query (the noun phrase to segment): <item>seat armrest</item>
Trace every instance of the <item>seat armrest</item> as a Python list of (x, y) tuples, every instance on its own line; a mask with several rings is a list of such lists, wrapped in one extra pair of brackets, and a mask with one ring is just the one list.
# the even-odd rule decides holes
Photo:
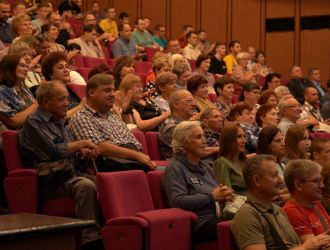
[(7, 176), (9, 177), (16, 176), (36, 176), (37, 178), (37, 170), (35, 169), (18, 169), (16, 170), (10, 171)]
[(124, 217), (119, 217), (110, 219), (106, 222), (106, 226), (112, 226), (129, 225), (133, 225), (138, 226), (142, 228), (147, 228), (148, 226), (148, 222), (144, 219), (139, 217), (131, 216), (128, 216)]

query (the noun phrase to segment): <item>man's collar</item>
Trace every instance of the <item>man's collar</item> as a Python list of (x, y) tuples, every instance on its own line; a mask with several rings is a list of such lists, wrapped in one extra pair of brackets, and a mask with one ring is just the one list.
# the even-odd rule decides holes
[(111, 115), (111, 111), (109, 111), (106, 113), (101, 113), (97, 111), (87, 104), (85, 104), (84, 108), (93, 114), (93, 115), (97, 115), (104, 118), (105, 117), (107, 117), (110, 113)]
[(253, 208), (254, 207), (262, 213), (264, 213), (270, 210), (273, 211), (274, 211), (274, 207), (272, 203), (269, 203), (271, 204), (262, 201), (258, 199), (253, 195), (250, 193), (247, 194), (247, 199), (248, 203), (253, 204)]
[(56, 123), (63, 123), (63, 124), (67, 121), (65, 120), (67, 119), (63, 118), (59, 120), (57, 120), (53, 119), (53, 115), (52, 114), (41, 107), (39, 106), (35, 113), (38, 117), (40, 117), (43, 121), (48, 122), (52, 121), (56, 121)]

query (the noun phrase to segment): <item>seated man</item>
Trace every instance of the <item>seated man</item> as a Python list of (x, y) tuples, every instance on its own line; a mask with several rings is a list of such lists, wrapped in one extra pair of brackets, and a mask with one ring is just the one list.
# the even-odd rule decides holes
[(183, 56), (188, 60), (194, 60), (196, 61), (201, 52), (197, 46), (198, 44), (198, 39), (197, 35), (194, 31), (190, 31), (186, 36), (188, 43), (184, 48), (183, 51)]
[(172, 140), (173, 132), (176, 126), (182, 121), (186, 121), (190, 119), (193, 115), (195, 111), (196, 106), (192, 95), (189, 91), (185, 90), (178, 90), (171, 94), (169, 101), (169, 104), (171, 112), (171, 116), (164, 121), (160, 127), (158, 136), (159, 142), (159, 146), (162, 157), (165, 159), (171, 158), (173, 154), (172, 149)]
[(83, 33), (80, 37), (70, 40), (69, 44), (74, 43), (78, 44), (81, 48), (80, 52), (82, 56), (85, 56), (97, 58), (104, 58), (103, 50), (99, 41), (97, 38), (97, 30), (96, 26), (92, 25), (88, 25), (83, 27)]
[(323, 206), (321, 205), (320, 200), (322, 196), (322, 191), (324, 188), (323, 179), (321, 175), (322, 167), (315, 162), (308, 160), (296, 160), (289, 162), (284, 171), (284, 179), (287, 187), (290, 193), (290, 198), (283, 208), (287, 214), (290, 222), (303, 244), (308, 238), (321, 234), (329, 229), (330, 218)]
[(131, 35), (130, 44), (135, 47), (138, 52), (141, 52), (145, 50), (144, 48), (147, 47), (159, 48), (158, 44), (154, 42), (154, 41), (151, 34), (145, 29), (145, 22), (143, 18), (138, 18), (135, 22), (135, 30)]
[[(74, 166), (70, 160), (75, 154), (79, 154), (85, 158), (91, 158), (98, 155), (98, 150), (96, 145), (87, 140), (83, 140), (73, 141), (71, 136), (65, 125), (65, 117), (67, 113), (68, 105), (68, 93), (64, 84), (57, 81), (53, 81), (46, 84), (41, 84), (37, 91), (37, 99), (39, 106), (36, 112), (29, 116), (19, 133), (19, 144), (24, 164), (29, 167), (33, 166), (37, 168), (40, 177), (39, 184), (39, 188), (42, 200), (47, 200), (70, 195), (74, 196), (76, 214), (77, 218), (93, 220), (96, 222), (96, 226), (83, 231), (83, 244), (88, 245), (95, 244), (95, 240), (101, 239), (100, 228), (100, 219), (98, 214), (98, 210), (96, 188), (91, 176), (82, 177), (79, 172), (75, 171)], [(51, 171), (52, 167), (58, 168), (65, 165), (62, 171), (58, 170)]]
[(284, 211), (278, 206), (272, 203), (275, 196), (279, 195), (283, 181), (279, 175), (276, 163), (272, 157), (267, 155), (258, 155), (246, 161), (243, 170), (244, 179), (249, 190), (249, 194), (247, 198), (247, 202), (239, 209), (234, 218), (231, 225), (231, 229), (237, 245), (239, 249), (247, 250), (284, 249), (321, 249), (329, 247), (330, 236), (325, 232), (317, 236), (308, 239), (301, 245), (299, 238), (292, 227)]
[[(115, 92), (114, 81), (112, 76), (104, 74), (95, 74), (88, 82), (86, 89), (86, 105), (72, 117), (69, 124), (69, 127), (77, 139), (87, 139), (96, 144), (103, 158), (98, 161), (98, 167), (99, 171), (113, 171), (139, 169), (146, 171), (153, 170), (155, 167), (148, 156), (142, 153), (142, 147), (123, 121), (111, 112), (115, 99), (114, 90)], [(124, 110), (123, 113), (130, 113)]]

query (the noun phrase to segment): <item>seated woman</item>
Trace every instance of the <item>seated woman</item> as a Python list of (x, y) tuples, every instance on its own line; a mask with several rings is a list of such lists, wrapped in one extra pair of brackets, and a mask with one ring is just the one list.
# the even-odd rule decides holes
[(3, 124), (9, 129), (13, 129), (14, 130), (19, 129), (28, 116), (36, 110), (39, 105), (36, 103), (32, 93), (26, 87), (23, 82), (26, 77), (29, 67), (24, 58), (16, 54), (4, 56), (0, 62), (0, 119)]
[(170, 112), (162, 112), (160, 108), (156, 105), (149, 99), (143, 95), (143, 87), (141, 81), (139, 77), (133, 74), (127, 74), (122, 81), (119, 87), (119, 91), (122, 91), (124, 95), (130, 94), (131, 96), (130, 106), (129, 106), (128, 110), (123, 110), (123, 113), (131, 113), (134, 122), (140, 130), (145, 131), (158, 131), (160, 124), (165, 121), (170, 114)]
[(270, 104), (274, 106), (277, 106), (278, 104), (277, 96), (276, 96), (275, 92), (268, 90), (261, 92), (258, 102), (259, 105)]
[(273, 72), (275, 73), (271, 73), (266, 76), (265, 83), (262, 88), (262, 91), (266, 90), (273, 91), (275, 90), (275, 88), (281, 85), (281, 75), (278, 73), (277, 73)]
[(247, 82), (257, 83), (255, 76), (256, 76), (256, 73), (252, 71), (248, 70), (247, 66), (248, 64), (249, 56), (247, 52), (239, 52), (236, 57), (237, 63), (238, 63), (234, 68), (232, 77), (239, 85), (244, 86)]
[(169, 72), (166, 72), (159, 74), (156, 79), (156, 88), (158, 95), (155, 99), (154, 97), (154, 103), (159, 107), (160, 107), (163, 112), (170, 112), (169, 101), (171, 95), (177, 88), (176, 81), (177, 83), (177, 78), (175, 74)]
[(115, 86), (116, 90), (118, 89), (122, 79), (128, 74), (130, 73), (134, 73), (135, 72), (134, 65), (134, 59), (130, 56), (125, 55), (118, 57), (115, 62), (114, 68), (114, 72)]
[(249, 83), (251, 82), (247, 83), (243, 86), (243, 91), (240, 96), (239, 99), (239, 100), (248, 104), (252, 107), (252, 113), (255, 114), (260, 105), (259, 106), (258, 101), (260, 97), (260, 87), (255, 83)]
[(207, 108), (216, 108), (214, 104), (209, 100), (208, 95), (208, 82), (206, 78), (204, 76), (200, 75), (193, 75), (188, 79), (187, 86), (187, 90), (192, 93), (193, 96), (196, 103), (198, 113), (199, 112), (200, 112)]
[(25, 36), (29, 36), (33, 35), (33, 27), (31, 21), (30, 16), (26, 14), (21, 14), (16, 16), (15, 16), (12, 21), (12, 27), (13, 31), (17, 34), (17, 37), (11, 42), (15, 42), (21, 38)]
[(42, 65), (42, 73), (47, 81), (54, 80), (58, 80), (68, 87), (67, 88), (69, 95), (69, 102), (67, 116), (69, 118), (76, 112), (81, 109), (81, 108), (85, 103), (85, 98), (81, 99), (67, 86), (70, 82), (70, 69), (69, 69), (67, 56), (63, 52), (57, 51), (58, 52), (53, 52), (44, 58)]
[(285, 158), (286, 162), (297, 159), (309, 159), (309, 152), (310, 142), (308, 130), (303, 127), (299, 126), (293, 126), (288, 129), (286, 134), (285, 137)]
[[(162, 73), (166, 72), (170, 72), (170, 66), (168, 56), (161, 56), (154, 60), (153, 64), (152, 65), (152, 69), (156, 77)], [(156, 83), (153, 81), (151, 81), (146, 84), (146, 92), (153, 98), (155, 98), (159, 94), (156, 89)]]
[(277, 126), (279, 122), (279, 118), (277, 109), (275, 108), (277, 107), (270, 104), (264, 104), (257, 111), (255, 119), (258, 126), (262, 128), (269, 126)]
[(41, 28), (41, 34), (45, 34), (48, 38), (50, 41), (50, 51), (52, 52), (59, 51), (64, 52), (66, 51), (64, 46), (60, 44), (56, 43), (56, 39), (57, 39), (59, 34), (59, 30), (57, 26), (53, 24), (43, 24)]
[(86, 56), (98, 58), (104, 58), (103, 50), (99, 41), (97, 38), (97, 30), (96, 26), (92, 25), (88, 25), (83, 27), (83, 33), (80, 37), (72, 39), (73, 40), (68, 41), (69, 44), (74, 43), (78, 44), (81, 48), (80, 52), (82, 56)]
[(214, 93), (214, 89), (213, 87), (215, 79), (214, 78), (213, 74), (208, 72), (211, 64), (211, 60), (209, 55), (205, 54), (202, 54), (198, 56), (198, 57), (195, 64), (196, 66), (196, 68), (193, 74), (197, 73), (197, 74), (201, 75), (207, 80), (208, 84), (208, 93)]
[(219, 207), (219, 203), (223, 203), (232, 199), (232, 192), (230, 188), (226, 186), (219, 186), (212, 173), (212, 169), (203, 163), (201, 159), (205, 154), (206, 142), (203, 135), (203, 131), (198, 122), (188, 121), (182, 121), (175, 129), (173, 135), (173, 149), (174, 155), (168, 166), (166, 167), (163, 179), (163, 185), (168, 201), (169, 207), (176, 207), (196, 213), (198, 217), (194, 223), (193, 238), (195, 242), (203, 242), (217, 240), (217, 223), (222, 220)]
[(223, 60), (224, 56), (226, 56), (226, 44), (221, 42), (216, 42), (213, 49), (210, 54), (211, 54), (211, 64), (209, 69), (210, 70), (208, 71), (216, 76), (216, 78), (220, 78), (224, 76), (227, 72), (227, 68), (225, 63)]
[(258, 75), (265, 77), (272, 72), (271, 68), (266, 63), (266, 56), (264, 52), (260, 50), (256, 52), (256, 62), (253, 67), (254, 68), (254, 72)]
[(283, 179), (283, 174), (285, 166), (285, 164), (283, 161), (285, 145), (284, 142), (284, 136), (283, 134), (277, 126), (271, 125), (263, 128), (259, 134), (258, 142), (257, 147), (257, 154), (265, 154), (274, 156), (276, 160), (278, 168), (279, 174)]
[(203, 128), (207, 146), (212, 147), (219, 147), (220, 132), (223, 126), (223, 122), (224, 122), (223, 116), (218, 109), (214, 108), (207, 108), (201, 112), (200, 116), (200, 120)]
[(247, 142), (246, 144), (246, 148), (248, 153), (255, 153), (257, 144), (258, 136), (260, 131), (259, 127), (255, 126), (254, 122), (255, 118), (252, 112), (252, 108), (249, 104), (242, 102), (240, 102), (233, 105), (228, 116), (228, 120), (238, 122), (243, 129), (245, 133)]
[(177, 77), (177, 82), (176, 84), (178, 89), (186, 89), (187, 87), (187, 81), (191, 75), (191, 70), (188, 64), (184, 63), (178, 63), (173, 67), (172, 68), (172, 73), (174, 73)]
[(245, 146), (246, 142), (244, 130), (240, 126), (237, 122), (227, 122), (222, 129), (219, 144), (219, 158), (215, 161), (213, 169), (216, 179), (219, 184), (225, 185), (233, 189), (235, 193), (245, 195), (247, 191), (242, 172), (242, 167), (246, 159), (245, 150)]
[(234, 87), (233, 80), (229, 78), (225, 77), (224, 77), (216, 79), (214, 85), (214, 89), (217, 96), (215, 103), (214, 103), (217, 109), (221, 111), (224, 115), (225, 119), (227, 117), (230, 111), (231, 105), (232, 107), (232, 103), (231, 101), (234, 95)]

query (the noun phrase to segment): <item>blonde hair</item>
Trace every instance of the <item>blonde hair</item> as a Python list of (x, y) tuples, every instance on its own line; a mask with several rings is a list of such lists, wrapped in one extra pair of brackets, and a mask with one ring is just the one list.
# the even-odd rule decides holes
[(183, 121), (178, 124), (174, 130), (173, 135), (172, 144), (173, 152), (176, 153), (180, 153), (184, 154), (185, 152), (185, 146), (189, 144), (190, 138), (192, 134), (192, 130), (197, 127), (200, 127), (201, 125), (199, 121)]
[(31, 21), (30, 17), (26, 14), (21, 14), (16, 16), (15, 16), (12, 21), (12, 28), (15, 33), (18, 33), (19, 27), (21, 26), (22, 22), (29, 21)]
[(139, 83), (141, 83), (141, 81), (140, 77), (134, 74), (130, 73), (131, 74), (126, 75), (122, 80), (119, 86), (119, 90), (124, 91), (122, 92), (126, 92), (131, 89), (132, 89), (134, 84)]

